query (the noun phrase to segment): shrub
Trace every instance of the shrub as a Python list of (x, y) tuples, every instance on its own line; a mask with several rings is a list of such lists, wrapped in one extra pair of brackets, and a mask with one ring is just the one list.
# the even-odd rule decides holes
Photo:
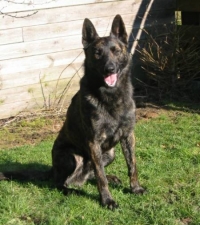
[[(172, 26), (164, 26), (161, 34), (159, 27), (152, 32), (151, 33), (146, 30), (143, 31), (146, 33), (146, 40), (144, 41), (138, 46), (137, 51), (139, 55), (139, 62), (146, 74), (148, 79), (144, 82), (141, 82), (142, 86), (145, 86), (147, 90), (154, 88), (156, 94), (159, 98), (168, 97), (175, 99), (177, 98), (184, 97), (197, 100), (200, 96), (199, 94), (200, 90), (200, 42), (197, 35), (195, 33), (195, 28), (182, 26), (170, 25)], [(148, 95), (151, 95), (152, 91), (148, 91)]]

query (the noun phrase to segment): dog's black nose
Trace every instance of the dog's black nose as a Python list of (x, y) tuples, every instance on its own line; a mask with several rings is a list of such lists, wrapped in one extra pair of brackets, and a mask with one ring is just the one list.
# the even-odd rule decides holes
[(104, 69), (107, 74), (111, 73), (115, 73), (115, 68), (114, 64), (109, 64), (105, 66), (105, 69)]

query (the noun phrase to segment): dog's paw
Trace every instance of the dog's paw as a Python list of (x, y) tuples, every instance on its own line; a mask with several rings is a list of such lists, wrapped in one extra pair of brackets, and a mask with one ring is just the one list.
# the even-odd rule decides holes
[(113, 175), (106, 175), (106, 177), (109, 183), (112, 183), (116, 185), (121, 185), (122, 183), (122, 182), (117, 176)]
[(136, 186), (131, 189), (132, 193), (139, 195), (137, 194), (143, 194), (146, 190), (142, 187), (140, 186)]
[(102, 204), (105, 208), (106, 207), (111, 210), (113, 210), (119, 207), (119, 205), (112, 199), (109, 198), (107, 199), (103, 201), (102, 200)]

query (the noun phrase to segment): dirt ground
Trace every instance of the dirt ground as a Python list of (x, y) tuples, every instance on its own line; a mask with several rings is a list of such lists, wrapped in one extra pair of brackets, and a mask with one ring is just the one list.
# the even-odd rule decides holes
[[(13, 148), (24, 145), (34, 145), (44, 140), (54, 139), (61, 128), (65, 117), (64, 113), (62, 114), (57, 114), (53, 112), (42, 112), (32, 115), (21, 115), (16, 117), (10, 118), (4, 120), (0, 120), (0, 149), (8, 149)], [(136, 111), (136, 121), (143, 119), (147, 120), (152, 118), (156, 118), (161, 113), (162, 109), (154, 105), (146, 105), (148, 106), (137, 108)]]

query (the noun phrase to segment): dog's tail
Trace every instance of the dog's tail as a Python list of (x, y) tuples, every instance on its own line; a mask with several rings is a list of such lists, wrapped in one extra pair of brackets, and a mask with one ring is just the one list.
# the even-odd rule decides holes
[(5, 180), (11, 180), (28, 181), (34, 181), (32, 180), (45, 181), (50, 180), (53, 176), (53, 170), (51, 169), (48, 171), (39, 171), (35, 170), (31, 171), (22, 171), (24, 170), (18, 171), (14, 171), (0, 172), (0, 181)]

